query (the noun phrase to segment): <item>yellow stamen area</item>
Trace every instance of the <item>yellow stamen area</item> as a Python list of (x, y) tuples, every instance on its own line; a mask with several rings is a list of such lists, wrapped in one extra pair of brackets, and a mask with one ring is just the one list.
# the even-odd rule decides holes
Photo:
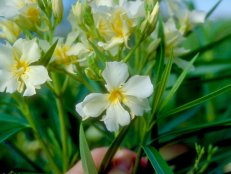
[(34, 7), (29, 7), (26, 12), (26, 16), (33, 22), (37, 24), (38, 23), (40, 22), (39, 18), (40, 12), (38, 8)]
[(19, 61), (21, 60), (17, 61), (17, 63), (13, 65), (12, 70), (13, 73), (16, 78), (19, 79), (29, 71), (29, 64), (25, 61)]
[(114, 104), (122, 101), (123, 102), (127, 101), (126, 100), (126, 98), (123, 93), (122, 90), (117, 88), (118, 89), (113, 89), (110, 93), (108, 98), (109, 102)]
[(117, 37), (122, 37), (122, 38), (127, 37), (129, 37), (125, 35), (130, 35), (130, 34), (132, 27), (133, 23), (131, 19), (129, 19), (125, 12), (122, 10), (117, 10), (113, 13), (112, 18), (112, 29)]
[(109, 21), (105, 19), (103, 17), (99, 19), (98, 24), (98, 29), (101, 36), (107, 39), (109, 36), (110, 38), (110, 36), (113, 32), (110, 27)]
[(75, 60), (74, 56), (71, 56), (67, 55), (68, 50), (69, 52), (70, 46), (66, 45), (59, 45), (61, 46), (57, 46), (54, 52), (55, 61), (59, 64), (63, 64), (68, 65), (74, 62), (74, 58)]

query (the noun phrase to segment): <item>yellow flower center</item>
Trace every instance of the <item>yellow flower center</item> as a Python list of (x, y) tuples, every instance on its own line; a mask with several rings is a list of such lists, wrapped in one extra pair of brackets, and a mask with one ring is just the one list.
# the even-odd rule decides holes
[(25, 61), (17, 61), (17, 63), (13, 65), (12, 70), (13, 73), (16, 78), (19, 79), (29, 71), (29, 64)]
[(101, 36), (106, 39), (110, 37), (111, 36), (113, 32), (110, 27), (109, 21), (107, 20), (103, 17), (101, 17), (98, 22), (98, 30)]
[(109, 102), (114, 104), (121, 101), (123, 102), (126, 101), (126, 97), (123, 95), (122, 90), (117, 88), (118, 89), (113, 89), (110, 93), (108, 98)]
[(56, 60), (55, 61), (59, 64), (63, 64), (68, 65), (75, 62), (76, 58), (75, 56), (70, 56), (66, 53), (69, 51), (70, 47), (71, 46), (65, 45), (59, 45), (61, 46), (57, 46), (54, 53), (54, 56)]
[(132, 20), (128, 18), (128, 17), (125, 13), (125, 12), (121, 10), (116, 10), (118, 11), (115, 11), (112, 17), (112, 29), (117, 37), (123, 37), (121, 38), (129, 37), (132, 27), (133, 22), (132, 21)]
[(38, 8), (34, 7), (29, 7), (26, 12), (26, 16), (33, 22), (37, 24), (41, 21), (39, 19), (40, 12)]

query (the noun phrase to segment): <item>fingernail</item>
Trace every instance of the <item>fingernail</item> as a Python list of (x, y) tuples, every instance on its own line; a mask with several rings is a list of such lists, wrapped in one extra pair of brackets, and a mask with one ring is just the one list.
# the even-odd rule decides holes
[(129, 172), (131, 170), (132, 166), (132, 161), (128, 159), (129, 160), (126, 160), (118, 161), (116, 165), (115, 164), (115, 168), (116, 168), (122, 171)]

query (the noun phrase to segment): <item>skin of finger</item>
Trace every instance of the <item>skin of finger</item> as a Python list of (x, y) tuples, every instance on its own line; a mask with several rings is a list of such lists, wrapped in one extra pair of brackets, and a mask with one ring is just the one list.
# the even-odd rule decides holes
[[(130, 174), (135, 161), (136, 155), (136, 153), (127, 149), (121, 149), (116, 153), (114, 159), (113, 157), (111, 169), (109, 172), (109, 174), (118, 174), (122, 173)], [(98, 170), (103, 159), (108, 149), (109, 148), (103, 147), (101, 148), (97, 148), (91, 151), (92, 157), (95, 164), (97, 170)], [(76, 174), (76, 173), (80, 174), (84, 174), (82, 167), (82, 163), (80, 160), (76, 165), (69, 170), (66, 174)]]
[(136, 153), (130, 150), (126, 149), (122, 149), (118, 151), (112, 161), (112, 165), (109, 174), (117, 174), (123, 173), (130, 174), (132, 171), (135, 161), (136, 157)]
[[(108, 148), (104, 147), (100, 148), (97, 148), (92, 150), (91, 152), (93, 160), (95, 164), (97, 170), (98, 170), (102, 161), (104, 156), (105, 156), (106, 153)], [(67, 174), (84, 174), (84, 172), (82, 166), (82, 162), (80, 161), (78, 162), (77, 163), (77, 164), (72, 167), (68, 172), (65, 173)]]

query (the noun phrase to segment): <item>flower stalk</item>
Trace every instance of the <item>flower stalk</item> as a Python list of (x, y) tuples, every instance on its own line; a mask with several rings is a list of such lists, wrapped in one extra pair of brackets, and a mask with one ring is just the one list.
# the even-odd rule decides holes
[(55, 98), (58, 111), (59, 119), (60, 123), (61, 135), (62, 148), (63, 168), (63, 172), (66, 172), (68, 168), (68, 158), (67, 141), (67, 135), (65, 123), (65, 114), (63, 106), (62, 97), (62, 89), (59, 84), (57, 76), (53, 72), (52, 77), (55, 93), (58, 95), (55, 95)]

